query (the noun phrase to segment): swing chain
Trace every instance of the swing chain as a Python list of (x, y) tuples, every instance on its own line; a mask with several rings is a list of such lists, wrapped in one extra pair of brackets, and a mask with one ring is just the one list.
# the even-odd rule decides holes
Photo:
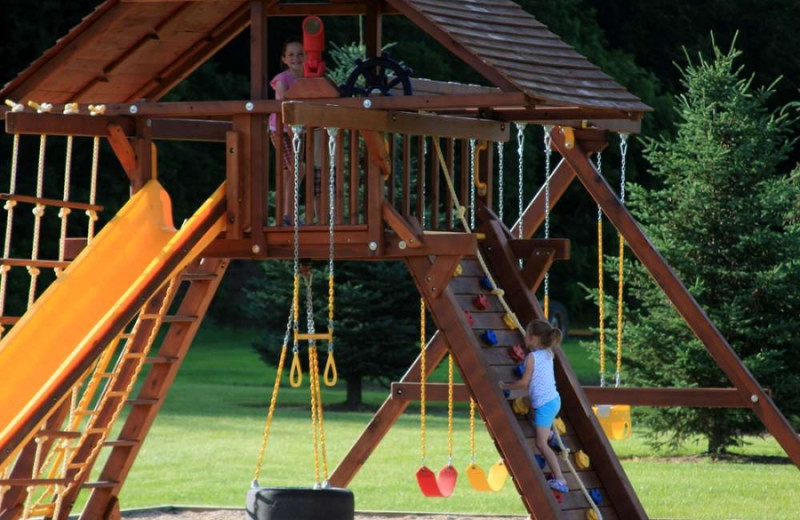
[(625, 133), (620, 133), (620, 142), (619, 146), (621, 158), (620, 171), (621, 175), (620, 180), (620, 200), (623, 205), (625, 202), (626, 168), (626, 159), (628, 147), (627, 141), (629, 134)]
[(470, 212), (470, 228), (474, 230), (475, 226), (475, 158), (476, 140), (473, 138), (469, 140), (470, 158), (470, 200), (469, 204)]
[[(543, 125), (544, 135), (545, 171), (545, 206), (544, 237), (546, 240), (550, 238), (550, 187), (551, 167), (552, 145), (552, 139), (550, 133), (553, 127), (549, 125)], [(545, 274), (543, 283), (544, 297), (544, 306), (543, 310), (545, 318), (549, 319), (549, 302), (550, 304), (549, 291), (550, 274), (549, 270)]]
[(499, 204), (498, 211), (501, 222), (503, 221), (504, 215), (504, 151), (505, 143), (501, 141), (496, 142), (498, 161), (498, 192)]
[(526, 124), (524, 123), (515, 123), (517, 134), (518, 171), (518, 238), (523, 239), (523, 223), (522, 218), (524, 209), (523, 206), (523, 185), (524, 163), (524, 131)]

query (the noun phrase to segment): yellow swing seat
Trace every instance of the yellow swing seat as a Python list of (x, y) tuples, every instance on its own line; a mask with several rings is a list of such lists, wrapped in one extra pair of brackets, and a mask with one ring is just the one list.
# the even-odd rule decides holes
[(623, 440), (629, 438), (632, 433), (631, 408), (629, 405), (599, 405), (593, 406), (593, 410), (599, 421), (607, 437), (612, 440)]
[(483, 469), (473, 462), (466, 469), (466, 474), (471, 487), (476, 491), (485, 492), (497, 492), (502, 489), (509, 475), (503, 459), (499, 461), (490, 467), (488, 477)]

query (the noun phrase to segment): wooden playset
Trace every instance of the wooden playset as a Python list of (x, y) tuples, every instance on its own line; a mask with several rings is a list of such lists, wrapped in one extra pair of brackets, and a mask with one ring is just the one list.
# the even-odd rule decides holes
[[(608, 132), (635, 134), (647, 107), (510, 0), (332, 0), (309, 3), (284, 0), (106, 0), (3, 89), (5, 130), (13, 139), (13, 156), (3, 171), (6, 228), (0, 276), (0, 520), (40, 517), (66, 520), (80, 491), (90, 491), (80, 518), (88, 520), (119, 518), (119, 493), (231, 259), (295, 259), (295, 295), (286, 340), (321, 342), (332, 339), (333, 318), (325, 332), (299, 332), (301, 259), (329, 260), (332, 277), (333, 260), (404, 260), (437, 330), (347, 455), (323, 481), (338, 489), (345, 488), (412, 400), (472, 401), (472, 417), (483, 421), (504, 461), (486, 473), (473, 462), (466, 476), (474, 488), (498, 489), (509, 475), (533, 519), (648, 519), (604, 432), (613, 405), (741, 407), (753, 410), (796, 465), (800, 466), (800, 439), (652, 244), (590, 158), (606, 148)], [(538, 461), (531, 424), (499, 389), (519, 361), (520, 325), (545, 314), (536, 296), (553, 262), (569, 259), (569, 240), (531, 237), (546, 225), (549, 211), (577, 178), (729, 378), (730, 389), (584, 388), (559, 350), (555, 369), (563, 404), (558, 435), (569, 492), (551, 493)], [(321, 36), (320, 16), (363, 16), (367, 55), (341, 89), (322, 76), (320, 38), (307, 40), (307, 70), (281, 101), (267, 99), (267, 20), (287, 16), (306, 17), (305, 34)], [(158, 181), (158, 143), (173, 140), (216, 143), (226, 162), (205, 203), (179, 229), (174, 227), (169, 197)], [(380, 54), (383, 18), (403, 15), (485, 78), (490, 87), (410, 78), (408, 69)], [(241, 101), (161, 102), (161, 98), (238, 34), (250, 30), (251, 97)], [(524, 124), (543, 126), (548, 160), (546, 180), (531, 201), (520, 200), (518, 221), (509, 230), (500, 217), (504, 173), (495, 158), (514, 137), (522, 149)], [(121, 180), (132, 192), (131, 200), (96, 234), (97, 190)], [(55, 139), (66, 139), (63, 193), (44, 193), (45, 152)], [(88, 186), (72, 186), (71, 152), (80, 141), (93, 144)], [(443, 497), (451, 492), (456, 476), (422, 467), (417, 476), (423, 493)], [(426, 384), (426, 378), (447, 355), (464, 379), (461, 385)], [(108, 142), (124, 174), (115, 179), (98, 176), (100, 141)], [(33, 160), (20, 161), (24, 140), (40, 139), (35, 183), (27, 176)], [(33, 245), (30, 255), (13, 246), (14, 229), (23, 218), (32, 218), (26, 237)], [(28, 291), (27, 306), (15, 313), (6, 308), (6, 291)], [(324, 518), (347, 518), (353, 507), (345, 495), (339, 511)], [(284, 513), (252, 513), (259, 520), (302, 517)], [(269, 119), (274, 113), (279, 130), (270, 145)], [(150, 367), (134, 391), (134, 383), (146, 364)], [(550, 151), (561, 157), (551, 172)], [(289, 189), (294, 200), (287, 205), (282, 195)], [(601, 422), (591, 410), (601, 404)]]

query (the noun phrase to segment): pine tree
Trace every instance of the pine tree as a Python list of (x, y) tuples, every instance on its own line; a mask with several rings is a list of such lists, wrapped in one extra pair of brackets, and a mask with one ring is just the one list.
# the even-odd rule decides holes
[[(648, 190), (633, 185), (629, 201), (633, 212), (642, 223), (648, 235), (755, 377), (773, 392), (774, 401), (796, 426), (800, 412), (800, 358), (796, 351), (800, 329), (800, 292), (796, 291), (800, 274), (800, 230), (797, 225), (799, 199), (798, 170), (786, 174), (785, 160), (795, 141), (788, 136), (793, 121), (786, 106), (773, 113), (766, 105), (775, 85), (757, 89), (734, 63), (741, 53), (732, 45), (727, 53), (714, 46), (713, 60), (699, 56), (682, 70), (684, 94), (678, 97), (679, 120), (676, 137), (648, 141), (645, 152), (659, 187)], [(725, 387), (731, 384), (642, 268), (631, 267), (626, 282), (630, 311), (625, 325), (626, 379), (629, 384), (664, 387)], [(742, 434), (762, 431), (761, 423), (747, 410), (681, 408), (648, 410), (643, 418), (653, 428), (653, 444), (677, 446), (698, 433), (708, 440), (708, 451), (713, 457), (742, 442)]]

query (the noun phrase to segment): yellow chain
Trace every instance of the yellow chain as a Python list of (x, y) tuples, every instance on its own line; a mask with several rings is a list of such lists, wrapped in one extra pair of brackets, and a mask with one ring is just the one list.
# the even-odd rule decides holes
[(623, 310), (623, 297), (624, 275), (624, 264), (623, 262), (625, 241), (621, 233), (619, 236), (619, 253), (618, 276), (619, 276), (617, 302), (617, 348), (615, 385), (619, 386), (621, 370), (622, 356)]
[(421, 351), (420, 356), (420, 419), (421, 441), (421, 448), (422, 464), (425, 465), (426, 453), (426, 359), (425, 302), (424, 298), (420, 298), (420, 347)]
[(451, 465), (453, 450), (453, 416), (454, 400), (453, 395), (454, 363), (452, 353), (448, 357), (448, 465)]
[(260, 449), (258, 454), (256, 468), (254, 472), (253, 479), (254, 484), (259, 479), (264, 456), (266, 451), (267, 443), (275, 411), (282, 373), (285, 363), (288, 346), (286, 342), (282, 347), (277, 369), (267, 416)]
[[(324, 382), (326, 386), (331, 387), (335, 386), (338, 381), (338, 371), (335, 363), (334, 352), (332, 348), (329, 348), (324, 373)], [(334, 304), (334, 278), (333, 274), (329, 274), (328, 293), (329, 297), (328, 320), (329, 345), (333, 342)]]
[(317, 404), (317, 395), (314, 384), (316, 377), (314, 367), (314, 360), (316, 352), (316, 346), (311, 344), (308, 351), (309, 355), (309, 366), (310, 388), (311, 408), (312, 430), (312, 443), (314, 459), (314, 466), (315, 482), (320, 482), (320, 465), (318, 449), (317, 424), (318, 424), (317, 413), (318, 409)]
[(470, 460), (474, 465), (475, 457), (475, 403), (474, 399), (470, 396)]

